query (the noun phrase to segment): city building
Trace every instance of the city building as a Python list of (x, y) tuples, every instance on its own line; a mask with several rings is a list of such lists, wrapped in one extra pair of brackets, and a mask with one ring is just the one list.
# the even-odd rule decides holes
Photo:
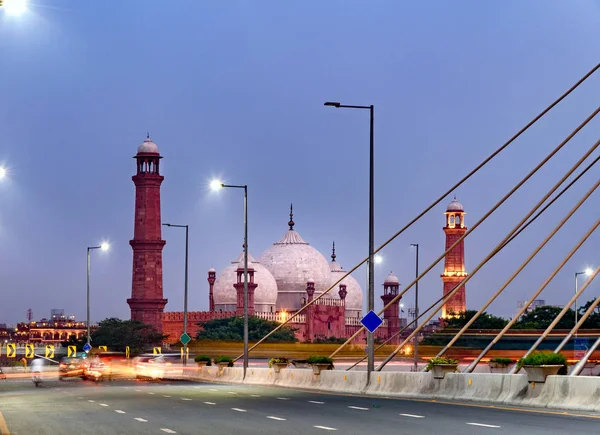
[[(547, 305), (545, 300), (539, 299), (535, 299), (537, 300), (534, 300), (529, 304), (524, 312), (524, 314), (526, 314), (530, 312), (539, 307), (545, 306)], [(528, 301), (518, 301), (517, 306), (517, 312), (519, 312), (527, 305)]]
[[(282, 237), (256, 258), (248, 254), (248, 314), (267, 320), (282, 322), (322, 294), (347, 273), (338, 263), (334, 244), (330, 261), (301, 237), (295, 228), (292, 208), (290, 208), (288, 227)], [(184, 312), (163, 312), (168, 300), (163, 297), (162, 252), (165, 242), (161, 236), (160, 186), (164, 178), (159, 171), (160, 154), (157, 145), (148, 137), (139, 147), (136, 157), (137, 171), (133, 178), (136, 189), (134, 237), (130, 242), (133, 252), (132, 293), (127, 301), (131, 309), (131, 318), (154, 326), (168, 336), (168, 342), (177, 342), (183, 331)], [(363, 305), (363, 291), (356, 279), (349, 275), (333, 289), (289, 322), (300, 342), (332, 338), (348, 338), (362, 327)], [(242, 252), (218, 273), (212, 267), (207, 274), (209, 311), (189, 311), (187, 316), (188, 332), (193, 338), (201, 328), (200, 323), (216, 319), (243, 315), (244, 265)], [(467, 276), (464, 265), (464, 246), (462, 242), (447, 256), (442, 281), (445, 295)], [(377, 340), (392, 338), (391, 343), (397, 343), (400, 338), (398, 332), (407, 324), (400, 311), (400, 299), (384, 311), (383, 323), (375, 333)], [(463, 206), (454, 198), (446, 212), (446, 246), (450, 246), (466, 231)], [(391, 272), (384, 281), (381, 298), (386, 305), (399, 293), (400, 282)], [(447, 305), (446, 310), (462, 311), (466, 309), (464, 287)], [(355, 339), (355, 343), (366, 343), (365, 331)]]

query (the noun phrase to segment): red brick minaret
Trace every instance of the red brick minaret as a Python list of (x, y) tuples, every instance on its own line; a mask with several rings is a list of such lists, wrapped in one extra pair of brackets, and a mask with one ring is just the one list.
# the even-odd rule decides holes
[(140, 321), (154, 326), (158, 331), (162, 331), (162, 314), (167, 301), (163, 296), (162, 250), (166, 242), (161, 239), (161, 224), (160, 187), (164, 177), (160, 175), (159, 166), (161, 157), (157, 146), (147, 135), (147, 139), (141, 144), (135, 157), (137, 164), (137, 173), (132, 177), (136, 190), (134, 230), (134, 238), (130, 242), (133, 252), (132, 296), (127, 301), (131, 310), (131, 319)]
[[(388, 334), (388, 338), (392, 337), (395, 334), (400, 331), (400, 299), (396, 301), (388, 308), (384, 312), (384, 317), (387, 321)], [(398, 278), (391, 272), (386, 278), (383, 285), (384, 287), (384, 294), (381, 296), (384, 306), (388, 305), (399, 293), (400, 284)], [(399, 337), (395, 337), (390, 343), (395, 344), (399, 343)]]
[[(441, 275), (443, 284), (443, 295), (450, 293), (458, 284), (468, 276), (465, 269), (464, 239), (451, 251), (445, 257), (444, 273)], [(464, 219), (465, 213), (462, 204), (455, 199), (449, 204), (445, 213), (446, 219), (446, 224), (443, 229), (446, 235), (446, 245), (445, 250), (449, 249), (467, 230)], [(458, 313), (466, 311), (466, 298), (465, 285), (442, 307), (442, 317), (447, 318), (450, 312)]]

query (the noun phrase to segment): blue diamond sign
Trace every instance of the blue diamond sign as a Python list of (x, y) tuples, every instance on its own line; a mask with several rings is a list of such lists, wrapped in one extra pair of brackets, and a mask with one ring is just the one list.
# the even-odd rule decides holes
[(183, 333), (180, 338), (181, 343), (185, 346), (186, 345), (191, 341), (191, 337), (186, 333)]
[(83, 350), (87, 353), (92, 349), (92, 346), (88, 343), (87, 343), (83, 346)]
[(383, 322), (379, 316), (372, 310), (361, 319), (361, 323), (369, 330), (369, 332), (373, 333)]

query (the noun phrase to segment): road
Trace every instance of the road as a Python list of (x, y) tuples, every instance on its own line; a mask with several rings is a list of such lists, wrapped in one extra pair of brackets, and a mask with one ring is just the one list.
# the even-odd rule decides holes
[(590, 434), (599, 432), (600, 417), (554, 412), (492, 408), (488, 406), (472, 406), (434, 402), (372, 398), (274, 388), (187, 382), (153, 382), (115, 381), (96, 384), (77, 380), (67, 381), (48, 381), (43, 388), (36, 388), (28, 380), (0, 381), (0, 432), (5, 435), (6, 425), (11, 435), (72, 433), (77, 435), (140, 434), (205, 434), (210, 435), (283, 434), (321, 434), (335, 431), (346, 434), (407, 434), (414, 435), (438, 433), (462, 435), (513, 434), (535, 435), (564, 434)]

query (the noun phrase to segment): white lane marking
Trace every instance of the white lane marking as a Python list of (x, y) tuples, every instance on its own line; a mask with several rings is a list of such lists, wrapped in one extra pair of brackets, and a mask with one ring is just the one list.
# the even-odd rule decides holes
[(153, 392), (148, 392), (147, 394), (152, 395), (156, 394)]
[(502, 426), (497, 425), (493, 425), (478, 423), (466, 423), (467, 425), (471, 425), (475, 426), (491, 428), (499, 428)]
[(181, 400), (186, 401), (190, 401), (193, 399), (189, 398), (183, 398)]
[(76, 398), (80, 399), (84, 399), (84, 397), (79, 397), (79, 396)]
[(228, 392), (228, 394), (232, 394), (235, 395), (238, 393), (234, 392), (230, 392), (232, 391)]
[(143, 390), (137, 389), (135, 389), (135, 391), (140, 392)]
[(277, 397), (278, 400), (291, 400), (289, 398), (281, 397)]
[(332, 431), (336, 431), (338, 429), (324, 426), (320, 426), (316, 425), (318, 426), (312, 426), (315, 428), (326, 430)]
[(353, 409), (365, 411), (367, 411), (369, 408), (353, 406), (348, 406), (348, 408)]
[(114, 411), (120, 414), (124, 414), (127, 412), (120, 410), (116, 410)]
[(177, 433), (177, 432), (167, 428), (161, 428), (160, 430), (166, 433), (174, 434)]
[(239, 412), (247, 412), (246, 410), (238, 408), (230, 408), (233, 410)]
[(212, 402), (203, 402), (204, 404), (211, 405), (216, 405), (216, 403)]
[(209, 391), (212, 391), (215, 392), (219, 390), (215, 389), (209, 389)]
[(100, 403), (99, 405), (101, 406), (108, 407), (109, 405), (108, 404)]
[(409, 414), (398, 414), (401, 416), (415, 418), (425, 418), (424, 416)]
[(266, 418), (275, 420), (280, 421), (284, 421), (287, 419), (283, 418), (274, 416), (267, 416)]
[(323, 404), (326, 402), (319, 401), (315, 401), (312, 400), (308, 401), (308, 403), (319, 404)]
[(96, 401), (94, 400), (88, 400), (88, 402), (93, 403)]
[(164, 395), (163, 397), (168, 398), (172, 397), (169, 395)]
[(142, 418), (133, 418), (136, 420), (140, 422), (147, 422), (147, 420)]
[(262, 397), (260, 395), (256, 394), (252, 394), (251, 397)]

